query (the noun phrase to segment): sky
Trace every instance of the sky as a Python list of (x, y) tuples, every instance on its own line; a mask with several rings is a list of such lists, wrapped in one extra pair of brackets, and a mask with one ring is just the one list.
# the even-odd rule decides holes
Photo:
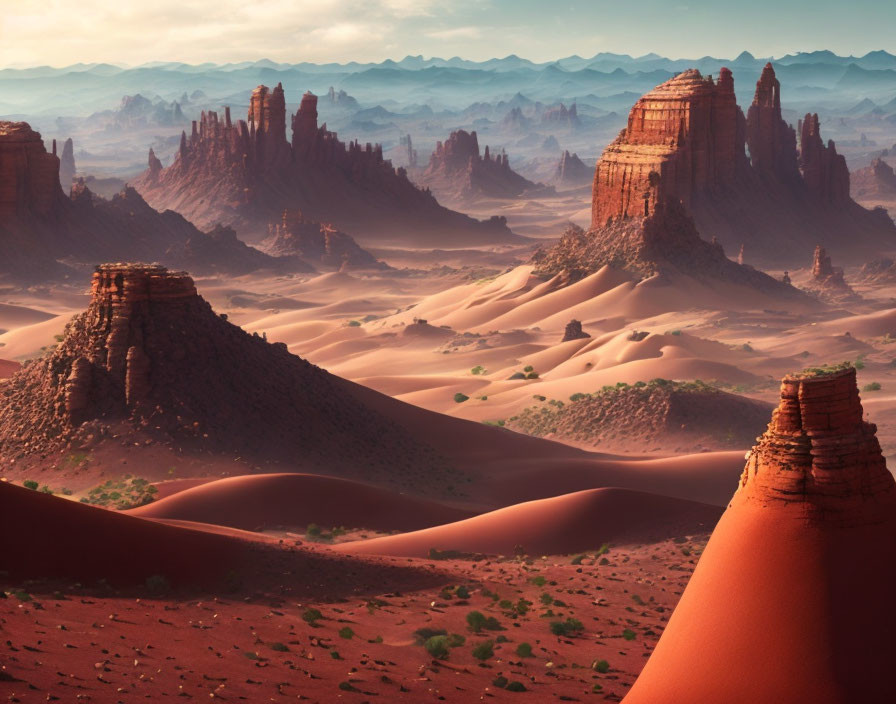
[(375, 62), (415, 55), (481, 60), (515, 54), (541, 63), (574, 54), (589, 57), (602, 51), (640, 55), (651, 52), (672, 58), (697, 58), (708, 55), (731, 59), (745, 49), (759, 58), (820, 49), (858, 55), (880, 48), (896, 54), (896, 2), (890, 0), (619, 0), (19, 0), (0, 0), (0, 67), (103, 62), (133, 66), (152, 61), (214, 62), (221, 63), (267, 58), (279, 62)]

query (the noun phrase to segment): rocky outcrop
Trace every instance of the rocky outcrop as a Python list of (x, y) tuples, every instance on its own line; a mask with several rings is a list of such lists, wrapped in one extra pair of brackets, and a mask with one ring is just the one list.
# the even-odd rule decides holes
[(64, 192), (68, 192), (75, 177), (76, 168), (73, 150), (73, 142), (72, 138), (67, 138), (64, 143), (61, 157), (60, 158), (60, 169), (59, 174), (60, 182)]
[(896, 242), (896, 227), (883, 212), (867, 211), (849, 198), (849, 174), (833, 143), (822, 143), (817, 117), (813, 115), (800, 123), (800, 152), (796, 147), (796, 131), (782, 119), (780, 85), (769, 63), (757, 83), (756, 94), (745, 118), (735, 101), (733, 74), (723, 67), (717, 80), (689, 69), (644, 95), (631, 110), (627, 127), (606, 149), (596, 168), (593, 187), (592, 228), (600, 228), (613, 219), (649, 216), (659, 199), (679, 200), (694, 218), (700, 232), (718, 239), (730, 252), (745, 244), (758, 264), (789, 264), (797, 261), (801, 253), (819, 241), (839, 256), (852, 260)]
[[(299, 209), (313, 220), (330, 223), (363, 239), (395, 243), (468, 244), (517, 240), (500, 217), (481, 222), (441, 207), (432, 195), (410, 183), (405, 170), (384, 159), (380, 145), (341, 142), (336, 134), (318, 123), (317, 96), (305, 92), (297, 112), (287, 123), (284, 93), (280, 85), (271, 90), (261, 85), (252, 92), (247, 120), (232, 121), (229, 108), (225, 108), (223, 119), (214, 111), (204, 112), (189, 136), (184, 132), (172, 165), (155, 174), (148, 170), (133, 184), (155, 208), (176, 210), (201, 227), (221, 223), (263, 237), (269, 223), (279, 218), (285, 209)], [(288, 123), (292, 135), (285, 134)]]
[(565, 150), (562, 155), (557, 167), (554, 181), (558, 183), (566, 185), (570, 185), (586, 183), (590, 180), (592, 171), (587, 167), (575, 153), (571, 154), (568, 150)]
[(492, 155), (488, 145), (481, 154), (476, 131), (457, 130), (444, 142), (439, 142), (418, 182), (453, 200), (473, 198), (481, 196), (505, 198), (518, 196), (539, 186), (511, 170), (506, 152)]
[(808, 114), (799, 122), (800, 144), (799, 164), (806, 186), (813, 197), (824, 204), (840, 207), (850, 203), (850, 176), (845, 157), (837, 153), (834, 142), (829, 140), (826, 146), (821, 139), (818, 114)]
[(586, 339), (591, 337), (591, 335), (583, 331), (581, 321), (573, 319), (566, 325), (564, 334), (561, 342), (564, 342), (581, 339)]
[(120, 263), (98, 266), (93, 276), (90, 305), (67, 325), (61, 343), (41, 359), (34, 360), (0, 386), (0, 464), (15, 458), (18, 467), (42, 466), (48, 457), (58, 458), (77, 448), (126, 445), (131, 448), (156, 445), (189, 455), (197, 453), (249, 458), (253, 462), (283, 462), (288, 472), (299, 466), (330, 474), (349, 474), (414, 486), (416, 482), (441, 482), (450, 471), (445, 459), (384, 414), (379, 408), (390, 408), (388, 398), (368, 405), (369, 394), (289, 353), (284, 344), (270, 344), (259, 334), (251, 335), (217, 315), (198, 294), (191, 276), (156, 265)]
[(548, 108), (541, 114), (541, 124), (571, 128), (576, 128), (580, 126), (580, 121), (578, 117), (576, 104), (574, 102), (568, 109), (562, 102), (557, 106)]
[(58, 217), (64, 210), (65, 197), (60, 186), (59, 173), (60, 161), (56, 155), (47, 153), (41, 135), (24, 122), (0, 122), (0, 218), (27, 217), (32, 216), (45, 218)]
[(779, 403), (765, 432), (750, 452), (736, 492), (713, 533), (682, 596), (648, 662), (624, 701), (628, 704), (728, 701), (733, 691), (741, 701), (820, 702), (831, 704), (892, 701), (896, 696), (892, 667), (896, 649), (889, 635), (896, 626), (896, 615), (880, 608), (896, 581), (896, 565), (889, 557), (896, 553), (896, 483), (888, 470), (872, 423), (866, 422), (857, 387), (855, 368), (813, 369), (783, 378)]
[(562, 273), (574, 282), (607, 266), (627, 271), (642, 279), (659, 274), (678, 272), (697, 279), (723, 281), (753, 288), (775, 296), (795, 301), (808, 299), (804, 293), (753, 268), (729, 260), (718, 242), (709, 243), (700, 238), (693, 220), (678, 200), (654, 200), (652, 193), (662, 191), (659, 177), (654, 177), (651, 187), (651, 207), (648, 215), (610, 219), (605, 226), (587, 231), (571, 225), (552, 249), (536, 251), (532, 259), (536, 275), (553, 276)]
[(843, 269), (832, 265), (831, 258), (823, 247), (816, 246), (813, 258), (813, 264), (810, 281), (807, 288), (823, 297), (839, 299), (856, 297), (855, 293), (845, 280)]
[(853, 173), (851, 177), (851, 193), (855, 198), (866, 199), (896, 199), (896, 173), (891, 165), (881, 158), (875, 158), (869, 166)]
[(866, 263), (861, 267), (860, 276), (865, 282), (876, 284), (884, 284), (888, 285), (896, 282), (896, 261), (888, 257), (881, 257)]
[(335, 229), (332, 225), (312, 221), (305, 218), (300, 210), (285, 210), (280, 221), (269, 226), (269, 237), (264, 244), (266, 250), (276, 256), (294, 256), (312, 264), (334, 269), (384, 269), (388, 266), (363, 249), (348, 235)]
[[(26, 280), (71, 274), (71, 267), (91, 267), (108, 256), (120, 259), (138, 258), (180, 266), (188, 264), (201, 273), (222, 272), (245, 272), (260, 268), (307, 271), (310, 267), (295, 258), (280, 261), (248, 246), (232, 237), (209, 235), (200, 231), (181, 216), (171, 211), (160, 213), (148, 205), (133, 188), (125, 188), (108, 200), (95, 196), (81, 179), (72, 185), (70, 197), (64, 195), (59, 183), (60, 159), (47, 153), (40, 136), (24, 123), (0, 123), (0, 230), (0, 273)], [(65, 268), (57, 262), (62, 259), (67, 262)]]

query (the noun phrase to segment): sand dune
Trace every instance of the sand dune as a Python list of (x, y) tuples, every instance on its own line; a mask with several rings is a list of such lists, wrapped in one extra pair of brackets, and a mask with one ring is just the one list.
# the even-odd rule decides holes
[(626, 544), (657, 541), (677, 536), (711, 531), (723, 511), (718, 507), (617, 488), (600, 488), (516, 505), (454, 523), (405, 534), (338, 545), (338, 550), (353, 554), (378, 554), (394, 556), (426, 557), (431, 549), (492, 554), (512, 554), (520, 546), (530, 555), (565, 554), (598, 549), (605, 543)]
[(7, 378), (16, 372), (22, 366), (17, 362), (10, 361), (8, 360), (0, 359), (0, 379)]
[(248, 530), (279, 526), (306, 526), (311, 523), (327, 526), (342, 526), (383, 531), (407, 531), (458, 520), (470, 516), (470, 512), (452, 508), (437, 502), (411, 497), (349, 480), (306, 474), (261, 474), (222, 479), (192, 487), (128, 512), (132, 515), (150, 518), (173, 519), (219, 525)]

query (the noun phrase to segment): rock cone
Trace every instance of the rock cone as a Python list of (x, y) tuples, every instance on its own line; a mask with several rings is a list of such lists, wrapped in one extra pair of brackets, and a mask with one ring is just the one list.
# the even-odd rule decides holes
[(891, 673), (896, 650), (892, 635), (896, 627), (896, 614), (886, 606), (896, 582), (896, 483), (886, 466), (872, 424), (865, 422), (853, 368), (832, 371), (815, 370), (783, 379), (780, 402), (765, 433), (751, 451), (738, 489), (715, 530), (683, 595), (646, 667), (624, 701), (628, 704), (695, 702), (817, 702), (822, 704), (879, 703), (896, 701), (896, 680)]

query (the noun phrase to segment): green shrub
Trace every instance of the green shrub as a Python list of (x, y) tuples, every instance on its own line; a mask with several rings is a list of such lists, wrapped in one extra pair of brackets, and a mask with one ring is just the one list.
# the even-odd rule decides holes
[(483, 630), (503, 630), (496, 618), (486, 616), (479, 611), (472, 611), (467, 614), (466, 619), (468, 626), (472, 632), (479, 633)]
[(870, 383), (863, 386), (862, 390), (866, 392), (870, 392), (877, 391), (881, 390), (882, 386), (879, 382), (874, 381)]
[(532, 371), (527, 373), (525, 378), (528, 379), (538, 379), (540, 375), (536, 372)]
[(522, 370), (527, 373), (530, 372), (534, 371), (534, 367), (530, 365), (527, 366)]
[(469, 590), (466, 586), (462, 585), (455, 590), (455, 594), (457, 598), (462, 599), (470, 599), (470, 594)]
[(418, 644), (422, 645), (431, 638), (437, 636), (446, 636), (448, 632), (444, 629), (438, 629), (425, 627), (416, 630), (414, 633), (415, 639)]
[(356, 320), (352, 320), (347, 323), (347, 326), (352, 327), (356, 327), (361, 326), (361, 322)]
[(481, 365), (477, 365), (471, 369), (471, 374), (476, 375), (481, 375), (486, 373), (486, 372), (485, 368)]
[(584, 631), (584, 626), (582, 622), (576, 618), (568, 617), (565, 622), (557, 621), (550, 622), (549, 627), (551, 633), (558, 636), (566, 636), (577, 635)]
[(437, 659), (443, 659), (447, 657), (449, 653), (448, 638), (443, 635), (437, 635), (426, 640), (424, 646), (428, 653), (433, 657)]
[(517, 656), (526, 658), (533, 657), (532, 652), (532, 646), (527, 642), (522, 642), (517, 646), (516, 651)]
[(447, 638), (447, 642), (448, 646), (453, 648), (462, 646), (465, 644), (466, 640), (465, 636), (458, 634), (450, 634)]
[(481, 643), (473, 648), (472, 653), (474, 658), (484, 661), (490, 659), (494, 654), (494, 642), (490, 640)]
[(622, 632), (622, 637), (627, 641), (633, 641), (636, 637), (636, 633), (632, 630), (627, 628)]
[(313, 626), (316, 625), (317, 621), (323, 618), (323, 614), (319, 610), (315, 608), (309, 608), (304, 611), (302, 615), (302, 619)]
[(23, 480), (23, 486), (28, 489), (33, 490), (37, 490), (39, 486), (39, 482), (32, 480)]
[(509, 680), (505, 677), (500, 675), (492, 681), (493, 686), (504, 689), (509, 683)]
[(504, 688), (508, 691), (513, 692), (523, 692), (528, 691), (522, 682), (516, 681), (512, 681)]
[(355, 634), (352, 628), (346, 626), (339, 630), (338, 634), (341, 638), (345, 639), (349, 639), (349, 640), (353, 638)]
[(591, 669), (599, 673), (605, 673), (609, 672), (610, 667), (608, 662), (605, 660), (596, 660), (592, 662)]
[(461, 403), (469, 400), (469, 396), (466, 395), (460, 392), (456, 392), (453, 398), (456, 403)]
[(288, 646), (280, 642), (273, 642), (268, 644), (268, 647), (273, 650), (279, 652), (289, 652)]

